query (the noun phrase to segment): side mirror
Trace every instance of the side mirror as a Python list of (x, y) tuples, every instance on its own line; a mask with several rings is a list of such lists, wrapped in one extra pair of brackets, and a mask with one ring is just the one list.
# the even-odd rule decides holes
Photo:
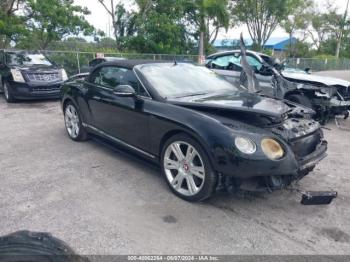
[(305, 71), (307, 74), (311, 74), (311, 68), (306, 68)]
[(118, 96), (121, 97), (134, 97), (136, 96), (136, 92), (135, 92), (134, 88), (129, 85), (118, 85), (118, 86), (114, 88), (113, 93)]
[(4, 64), (0, 62), (0, 69), (4, 69), (6, 67), (5, 64)]

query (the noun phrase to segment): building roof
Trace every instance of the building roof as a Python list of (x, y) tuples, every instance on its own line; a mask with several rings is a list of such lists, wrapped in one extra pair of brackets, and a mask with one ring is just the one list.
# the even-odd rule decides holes
[[(278, 50), (287, 50), (289, 43), (290, 45), (290, 41), (289, 37), (273, 37), (268, 40), (264, 46), (266, 48)], [(230, 49), (230, 48), (239, 46), (240, 40), (238, 39), (219, 39), (214, 42), (214, 47), (215, 47), (219, 49)], [(253, 43), (252, 39), (248, 38), (250, 39), (244, 39), (244, 41), (247, 47), (252, 47)], [(297, 39), (293, 37), (291, 42), (296, 43)]]

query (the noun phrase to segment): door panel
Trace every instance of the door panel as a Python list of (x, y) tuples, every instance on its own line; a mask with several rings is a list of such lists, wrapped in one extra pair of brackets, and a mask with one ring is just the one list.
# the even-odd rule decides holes
[[(95, 81), (89, 84), (89, 90), (87, 96), (88, 103), (91, 113), (93, 126), (108, 134), (129, 144), (147, 151), (148, 146), (149, 124), (149, 115), (144, 112), (144, 102), (142, 98), (120, 97), (114, 94), (112, 87), (102, 86), (101, 83)], [(111, 82), (115, 81), (114, 85), (123, 84), (127, 84), (120, 80), (125, 78), (122, 74), (116, 77), (116, 73), (113, 73), (115, 78)]]

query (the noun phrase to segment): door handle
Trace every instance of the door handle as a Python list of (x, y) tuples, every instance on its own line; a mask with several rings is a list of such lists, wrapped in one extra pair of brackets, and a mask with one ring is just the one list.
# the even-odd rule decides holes
[(94, 95), (93, 99), (99, 101), (103, 100), (102, 99), (101, 97), (95, 96)]

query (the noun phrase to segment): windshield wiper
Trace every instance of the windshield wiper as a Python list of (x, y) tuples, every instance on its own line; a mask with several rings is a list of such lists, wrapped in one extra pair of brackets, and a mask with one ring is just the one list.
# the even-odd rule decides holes
[(194, 96), (205, 95), (209, 93), (196, 93), (194, 94), (189, 94), (181, 96), (176, 97), (174, 98), (179, 98), (192, 97)]

